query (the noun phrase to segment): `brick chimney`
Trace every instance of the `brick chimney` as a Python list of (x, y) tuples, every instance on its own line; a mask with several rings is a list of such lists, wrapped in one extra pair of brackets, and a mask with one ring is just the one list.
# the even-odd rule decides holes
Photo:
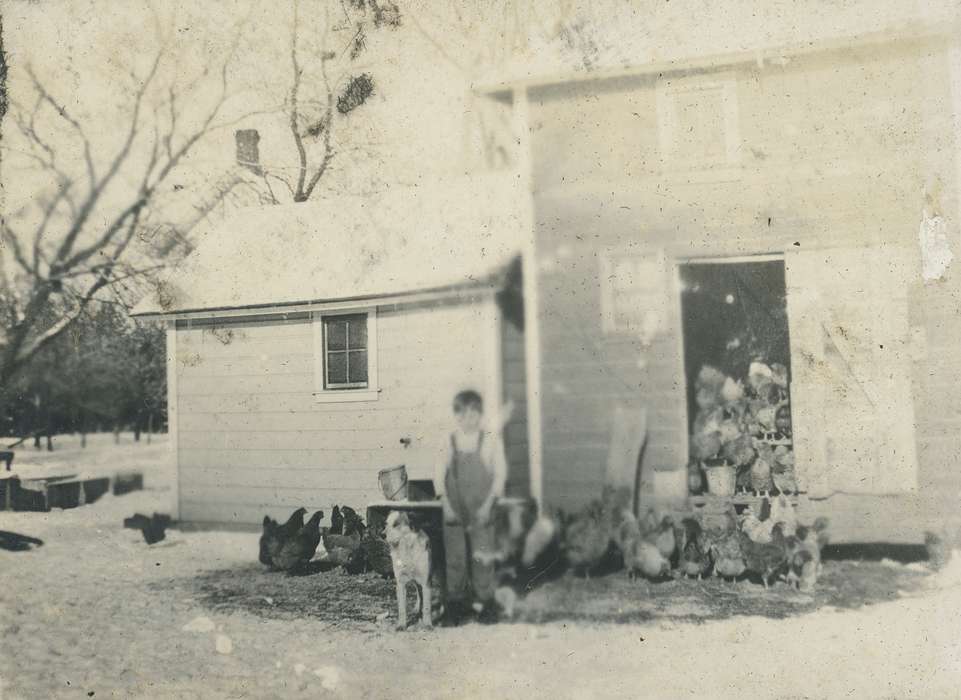
[(247, 169), (259, 176), (263, 174), (259, 160), (259, 142), (260, 138), (259, 133), (256, 129), (243, 129), (235, 131), (236, 151), (236, 160), (238, 165)]

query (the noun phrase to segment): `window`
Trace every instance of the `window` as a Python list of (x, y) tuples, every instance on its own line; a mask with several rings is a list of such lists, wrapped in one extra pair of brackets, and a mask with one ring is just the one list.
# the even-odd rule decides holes
[(736, 82), (732, 73), (702, 77), (675, 78), (662, 80), (657, 86), (657, 100), (659, 143), (662, 165), (667, 170), (690, 172), (729, 170), (736, 168), (739, 162), (739, 142)]
[(665, 252), (658, 250), (606, 250), (599, 255), (600, 270), (602, 329), (605, 334), (637, 334), (647, 343), (662, 330), (665, 320), (667, 297), (666, 261)]
[(315, 398), (322, 402), (376, 400), (378, 391), (376, 368), (376, 310), (370, 309), (365, 311), (335, 312), (315, 314)]

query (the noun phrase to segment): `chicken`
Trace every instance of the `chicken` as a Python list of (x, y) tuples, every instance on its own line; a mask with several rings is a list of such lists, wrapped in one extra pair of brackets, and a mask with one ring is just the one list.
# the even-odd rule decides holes
[(670, 563), (654, 543), (642, 537), (633, 540), (625, 544), (625, 564), (629, 577), (633, 579), (638, 572), (649, 579), (658, 579), (667, 576), (670, 571)]
[(385, 539), (368, 531), (360, 540), (358, 545), (349, 555), (343, 565), (346, 571), (351, 574), (357, 574), (372, 571), (386, 578), (393, 575), (393, 564), (389, 545)]
[(748, 466), (755, 458), (755, 450), (753, 445), (751, 436), (746, 434), (740, 434), (722, 446), (721, 455), (729, 462), (738, 467)]
[(670, 561), (677, 551), (677, 543), (673, 519), (669, 516), (664, 516), (661, 521), (653, 531), (648, 533), (645, 538), (653, 543), (664, 558)]
[(351, 535), (336, 534), (328, 533), (322, 533), (321, 537), (326, 553), (326, 560), (337, 565), (347, 566), (361, 542), (361, 536), (358, 532)]
[(801, 543), (804, 550), (810, 553), (813, 561), (816, 574), (815, 576), (820, 575), (822, 550), (829, 540), (827, 529), (829, 522), (826, 517), (818, 517), (811, 526), (803, 526), (799, 525), (796, 532), (796, 536)]
[(744, 389), (743, 385), (740, 381), (736, 381), (730, 377), (726, 377), (721, 389), (721, 396), (726, 405), (734, 404), (744, 398)]
[(124, 527), (130, 529), (137, 529), (141, 531), (146, 544), (151, 545), (164, 540), (166, 536), (165, 530), (169, 525), (171, 521), (170, 517), (166, 515), (155, 513), (149, 518), (146, 516), (138, 513), (131, 517), (124, 520)]
[(769, 518), (763, 521), (754, 513), (753, 509), (749, 505), (738, 519), (741, 530), (748, 535), (753, 542), (760, 543), (769, 543), (771, 540), (771, 532), (775, 523)]
[(692, 518), (686, 518), (681, 521), (680, 536), (678, 543), (680, 552), (679, 559), (679, 571), (686, 576), (695, 576), (699, 579), (710, 571), (711, 564), (708, 541), (699, 522)]
[(522, 565), (526, 567), (533, 566), (538, 559), (545, 553), (556, 539), (558, 531), (557, 524), (552, 518), (541, 515), (535, 522), (525, 537), (521, 560)]
[(273, 555), (279, 547), (279, 542), (276, 538), (276, 532), (280, 525), (274, 520), (268, 516), (265, 516), (263, 521), (262, 532), (259, 543), (259, 561), (266, 566), (272, 566), (272, 559)]
[(759, 449), (757, 457), (751, 464), (750, 469), (751, 488), (756, 492), (765, 494), (769, 493), (775, 487), (772, 478), (773, 451), (768, 446), (767, 449)]
[(785, 495), (781, 494), (770, 500), (770, 514), (767, 518), (774, 524), (780, 523), (782, 526), (782, 531), (785, 536), (791, 536), (795, 535), (797, 527), (797, 518), (795, 510)]
[(721, 435), (719, 430), (707, 433), (694, 432), (690, 437), (692, 453), (698, 460), (706, 460), (715, 457), (722, 448)]
[(345, 505), (341, 510), (343, 518), (343, 535), (348, 536), (355, 534), (363, 534), (365, 527), (364, 523), (361, 517), (357, 514), (355, 510)]
[(599, 503), (594, 503), (569, 519), (562, 530), (562, 549), (565, 559), (572, 568), (587, 575), (600, 564), (608, 552), (612, 537), (612, 533), (608, 522)]
[(766, 590), (769, 586), (769, 580), (773, 576), (787, 564), (787, 552), (785, 539), (782, 529), (782, 524), (778, 523), (773, 527), (771, 543), (761, 543), (755, 542), (743, 531), (739, 533), (739, 542), (746, 569), (753, 573), (759, 574)]
[(642, 534), (641, 526), (636, 517), (630, 512), (623, 520), (614, 534), (615, 543), (620, 551), (625, 557), (625, 562), (628, 551), (636, 540), (640, 539)]
[(306, 513), (306, 508), (297, 508), (282, 526), (266, 515), (263, 522), (263, 530), (260, 542), (260, 561), (267, 566), (273, 567), (275, 557), (287, 541), (303, 527), (304, 523), (303, 518)]
[(332, 510), (331, 519), (331, 525), (329, 531), (332, 534), (336, 534), (338, 535), (343, 534), (344, 518), (338, 505), (335, 505)]
[(734, 579), (744, 573), (746, 566), (740, 544), (740, 533), (733, 531), (715, 536), (709, 547), (713, 568), (714, 575)]
[(777, 490), (781, 493), (795, 493), (797, 490), (794, 453), (787, 447), (783, 445), (779, 445), (774, 451), (775, 462), (772, 468), (772, 479)]
[(308, 562), (314, 555), (321, 538), (319, 524), (324, 515), (323, 511), (316, 511), (307, 523), (283, 543), (279, 550), (272, 558), (273, 563), (276, 568), (286, 571), (293, 571), (301, 567)]
[(790, 408), (786, 405), (782, 405), (777, 410), (775, 416), (775, 427), (778, 432), (786, 437), (790, 437), (792, 433), (792, 426), (790, 412)]

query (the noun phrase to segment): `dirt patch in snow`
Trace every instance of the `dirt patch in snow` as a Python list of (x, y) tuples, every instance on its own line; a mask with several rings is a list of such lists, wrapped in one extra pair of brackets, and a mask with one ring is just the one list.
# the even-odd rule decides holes
[[(761, 616), (779, 620), (824, 608), (851, 609), (892, 600), (921, 589), (926, 572), (919, 566), (907, 566), (887, 561), (827, 561), (816, 591), (812, 594), (800, 593), (781, 581), (767, 590), (749, 579), (730, 584), (720, 579), (672, 580), (661, 582), (631, 581), (621, 572), (588, 579), (567, 574), (531, 591), (518, 602), (515, 614), (516, 621), (538, 623), (569, 621), (632, 623), (662, 620), (701, 622), (743, 616)], [(209, 609), (218, 612), (246, 612), (270, 619), (314, 618), (346, 629), (376, 631), (385, 617), (394, 618), (394, 582), (375, 575), (350, 576), (339, 568), (316, 567), (310, 575), (290, 576), (252, 564), (202, 573), (175, 583)]]
[[(317, 562), (308, 575), (290, 575), (268, 570), (256, 563), (249, 565), (204, 572), (194, 578), (176, 579), (172, 585), (186, 590), (208, 609), (218, 612), (248, 612), (268, 619), (295, 619), (307, 617), (325, 621), (335, 626), (356, 630), (378, 630), (377, 622), (394, 610), (394, 582), (375, 574), (349, 575), (340, 568), (326, 567)], [(169, 589), (171, 583), (157, 584), (158, 589)]]

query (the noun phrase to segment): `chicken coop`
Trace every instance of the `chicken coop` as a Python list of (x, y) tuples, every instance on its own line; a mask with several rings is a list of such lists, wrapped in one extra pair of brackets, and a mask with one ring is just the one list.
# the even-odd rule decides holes
[[(810, 1), (740, 18), (748, 24), (764, 21), (764, 36), (719, 32), (706, 44), (694, 24), (706, 21), (670, 4), (651, 11), (640, 28), (625, 17), (624, 41), (597, 52), (588, 69), (546, 49), (493, 75), (484, 92), (494, 110), (523, 137), (516, 158), (531, 185), (535, 235), (527, 281), (531, 472), (533, 492), (547, 508), (576, 509), (599, 496), (620, 415), (646, 415), (646, 441), (638, 446), (641, 497), (671, 507), (722, 512), (730, 505), (758, 504), (758, 493), (786, 493), (807, 518), (828, 515), (835, 541), (922, 542), (923, 530), (954, 522), (961, 479), (956, 468), (961, 411), (957, 264), (943, 263), (946, 231), (958, 241), (961, 86), (957, 16), (935, 2), (892, 17), (865, 9), (830, 24), (813, 20), (829, 4)], [(649, 26), (672, 26), (669, 40), (649, 31)], [(724, 3), (722, 24), (741, 11)]]
[(517, 408), (505, 426), (505, 445), (509, 455), (508, 493), (515, 496), (529, 495), (526, 437), (524, 344), (518, 243), (525, 229), (514, 182), (506, 177), (477, 178), (435, 187), (394, 188), (374, 198), (342, 196), (310, 203), (245, 210), (205, 233), (193, 254), (132, 312), (167, 323), (168, 403), (176, 473), (173, 515), (180, 521), (255, 528), (266, 514), (282, 522), (298, 506), (330, 513), (334, 503), (361, 511), (381, 496), (378, 471), (403, 464), (410, 479), (433, 479), (436, 458), (452, 426), (451, 401), (456, 392), (470, 387), (482, 393), (491, 423), (500, 424), (499, 408), (511, 397)]

